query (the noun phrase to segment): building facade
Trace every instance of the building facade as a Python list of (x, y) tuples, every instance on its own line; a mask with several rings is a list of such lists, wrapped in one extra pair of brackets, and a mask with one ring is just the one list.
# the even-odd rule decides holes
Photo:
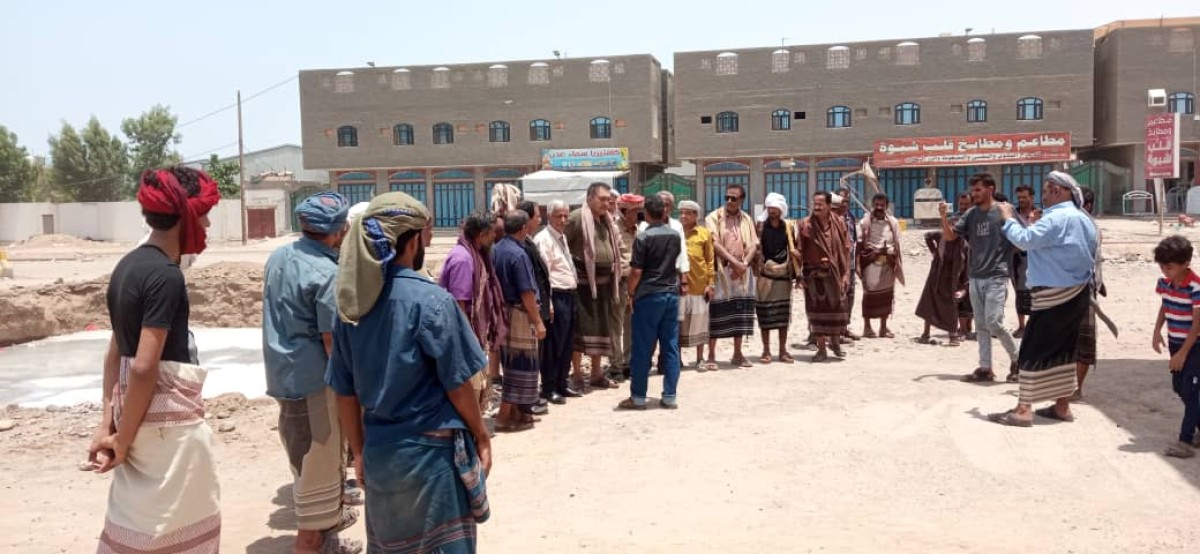
[(1200, 117), (1197, 112), (1198, 74), (1197, 45), (1200, 38), (1200, 18), (1116, 21), (1096, 30), (1095, 50), (1096, 72), (1095, 149), (1087, 154), (1088, 159), (1104, 160), (1131, 171), (1134, 188), (1153, 191), (1153, 185), (1145, 180), (1145, 130), (1147, 115), (1178, 112), (1180, 118), (1180, 178), (1166, 180), (1168, 208), (1180, 212), (1189, 187), (1197, 182), (1198, 152), (1200, 148)]
[(431, 206), (438, 227), (454, 227), (477, 206), (485, 206), (496, 183), (510, 183), (544, 166), (543, 152), (548, 149), (600, 149), (627, 157), (628, 175), (616, 182), (619, 189), (635, 188), (673, 162), (668, 104), (672, 78), (651, 55), (634, 55), (591, 59), (560, 59), (436, 66), (338, 69), (301, 71), (299, 77), (305, 167), (327, 171), (333, 186), (356, 202), (386, 191), (406, 191)]
[[(677, 157), (696, 162), (697, 177), (707, 209), (721, 205), (727, 184), (745, 185), (752, 203), (758, 203), (769, 192), (781, 192), (792, 201), (791, 217), (806, 215), (812, 191), (836, 189), (841, 178), (871, 160), (900, 217), (911, 217), (916, 189), (936, 185), (948, 199), (964, 189), (971, 173), (993, 171), (1008, 194), (1019, 184), (1039, 184), (1043, 175), (1093, 143), (1093, 33), (1090, 29), (1019, 34), (1004, 34), (680, 53), (675, 54), (675, 122)], [(900, 156), (881, 170), (878, 148), (899, 152), (913, 148), (937, 151), (942, 143), (952, 144), (959, 156)], [(1059, 143), (1054, 154), (1025, 155), (1015, 145), (1036, 140)], [(999, 142), (1001, 153), (982, 154), (982, 146)], [(849, 183), (862, 195), (862, 178), (854, 178)], [(909, 139), (932, 138), (923, 146)]]

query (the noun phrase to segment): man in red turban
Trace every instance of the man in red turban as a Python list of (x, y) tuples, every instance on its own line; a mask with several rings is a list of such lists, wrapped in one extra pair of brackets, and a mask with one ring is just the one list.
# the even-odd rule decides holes
[(107, 303), (113, 332), (104, 362), (103, 415), (88, 453), (91, 467), (99, 473), (114, 471), (99, 552), (139, 552), (170, 549), (186, 542), (194, 552), (216, 552), (220, 542), (219, 491), (212, 448), (212, 432), (204, 418), (205, 411), (201, 393), (206, 374), (189, 350), (188, 323), (189, 305), (184, 276), (178, 264), (181, 256), (204, 251), (207, 214), (220, 199), (216, 184), (207, 174), (190, 168), (176, 167), (144, 172), (136, 195), (152, 233), (146, 242), (122, 258), (111, 275), (107, 293)]

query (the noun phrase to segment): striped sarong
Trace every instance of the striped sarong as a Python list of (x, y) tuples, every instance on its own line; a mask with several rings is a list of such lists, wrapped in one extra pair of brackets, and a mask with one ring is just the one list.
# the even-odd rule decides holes
[(709, 337), (709, 302), (701, 295), (689, 295), (680, 296), (680, 308), (683, 318), (680, 327), (680, 348), (703, 346), (707, 344)]
[(509, 306), (508, 310), (509, 330), (506, 341), (501, 347), (502, 381), (503, 385), (502, 402), (517, 405), (531, 405), (537, 402), (540, 351), (533, 324), (523, 307)]
[(778, 279), (760, 276), (757, 285), (757, 292), (756, 311), (759, 327), (763, 330), (786, 329), (790, 324), (792, 304), (792, 294), (793, 282), (790, 278)]
[(585, 271), (582, 265), (577, 262), (576, 266), (580, 281), (576, 293), (577, 300), (576, 329), (574, 341), (574, 351), (590, 356), (610, 356), (612, 352), (613, 328), (613, 310), (617, 309), (618, 299), (613, 298), (611, 267), (596, 266), (596, 293), (593, 297), (589, 284), (585, 282)]
[(867, 264), (863, 269), (862, 276), (864, 291), (862, 306), (862, 317), (866, 319), (889, 317), (893, 311), (896, 277), (895, 269), (888, 256), (882, 255), (873, 263)]
[(1080, 286), (1057, 288), (1037, 287), (1032, 289), (1032, 313), (1027, 323), (1025, 336), (1021, 342), (1018, 360), (1020, 391), (1019, 400), (1023, 405), (1072, 396), (1077, 387), (1076, 362), (1080, 328), (1089, 309), (1091, 300), (1091, 285), (1085, 284)]
[(1096, 365), (1097, 361), (1097, 337), (1096, 314), (1094, 306), (1089, 302), (1088, 308), (1080, 324), (1078, 336), (1079, 336), (1076, 351), (1076, 362), (1088, 365)]
[(336, 526), (340, 520), (344, 473), (342, 461), (343, 445), (337, 410), (336, 397), (332, 389), (325, 388), (302, 399), (277, 399), (280, 411), (278, 428), (294, 478), (293, 497), (298, 530), (321, 531)]
[(756, 282), (752, 273), (747, 272), (741, 281), (736, 281), (731, 278), (731, 269), (727, 267), (718, 268), (714, 297), (709, 306), (709, 338), (727, 338), (753, 335), (756, 303)]
[[(195, 365), (161, 361), (154, 396), (125, 462), (113, 470), (104, 529), (99, 539), (98, 554), (128, 554), (174, 552), (202, 554), (218, 552), (220, 540), (219, 488), (215, 468), (212, 431), (205, 422), (201, 391), (207, 371)], [(114, 416), (119, 423), (132, 358), (122, 357), (118, 382), (114, 389)]]
[(385, 554), (421, 554), (435, 552), (449, 554), (472, 554), (476, 552), (477, 524), (485, 522), (490, 516), (485, 479), (473, 440), (462, 429), (410, 436), (399, 440), (365, 445), (363, 454), (365, 469), (370, 478), (366, 480), (366, 528), (370, 552)]
[(805, 284), (805, 308), (810, 331), (813, 335), (826, 336), (840, 336), (845, 332), (850, 320), (850, 313), (848, 308), (847, 299), (835, 274), (831, 270), (806, 268), (803, 273)]

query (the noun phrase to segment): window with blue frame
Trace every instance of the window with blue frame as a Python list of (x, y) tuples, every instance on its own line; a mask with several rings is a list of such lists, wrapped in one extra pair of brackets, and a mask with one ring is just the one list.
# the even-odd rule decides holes
[(398, 171), (389, 175), (389, 190), (392, 192), (403, 192), (423, 203), (426, 203), (425, 175), (419, 171)]
[(967, 105), (967, 122), (987, 122), (987, 101), (977, 99), (975, 100), (971, 100)]
[(1011, 202), (1016, 203), (1015, 188), (1020, 185), (1030, 185), (1034, 190), (1034, 204), (1040, 206), (1041, 200), (1041, 188), (1047, 174), (1054, 169), (1054, 164), (1015, 164), (1013, 165), (1004, 165), (1002, 171), (1001, 192), (1007, 196)]
[(1017, 104), (1017, 120), (1043, 120), (1043, 103), (1042, 99), (1034, 97), (1027, 97), (1019, 100)]
[(535, 119), (530, 122), (530, 140), (535, 142), (540, 141), (550, 141), (552, 135), (550, 122), (548, 120), (540, 119)]
[(510, 142), (510, 127), (508, 123), (504, 121), (494, 121), (489, 124), (489, 142), (498, 143), (505, 143)]
[[(924, 186), (924, 181), (927, 175), (927, 170), (923, 168), (905, 168), (903, 169), (889, 169), (881, 170), (879, 174), (880, 186), (888, 196), (892, 204), (893, 214), (899, 218), (912, 218), (913, 214), (915, 192)], [(871, 198), (864, 198), (864, 203), (871, 205)]]
[[(704, 184), (705, 210), (712, 211), (725, 205), (726, 190), (728, 186), (740, 185), (748, 196), (749, 188), (749, 165), (737, 162), (717, 162), (705, 166)], [(743, 198), (742, 208), (746, 209), (748, 199)]]
[(337, 131), (337, 147), (358, 147), (358, 140), (357, 129), (353, 126), (340, 126)]
[(962, 192), (968, 190), (970, 178), (974, 175), (985, 171), (984, 167), (967, 166), (965, 167), (944, 167), (936, 169), (935, 178), (937, 186), (942, 193), (943, 199), (956, 207), (956, 198)]
[(779, 109), (772, 112), (771, 119), (771, 129), (777, 131), (785, 131), (790, 129), (791, 111), (784, 109)]
[(910, 102), (905, 102), (895, 106), (894, 111), (894, 121), (896, 125), (913, 125), (920, 124), (920, 105)]
[(463, 219), (474, 209), (474, 183), (466, 181), (434, 182), (434, 226), (442, 228), (451, 228), (458, 227)]
[[(816, 175), (817, 179), (817, 190), (826, 190), (837, 193), (842, 186), (840, 182), (841, 178), (848, 173), (856, 170), (848, 169), (843, 170), (826, 170), (818, 171)], [(847, 179), (847, 185), (858, 198), (862, 200), (863, 189), (865, 181), (861, 174)], [(861, 218), (864, 212), (852, 199), (846, 199), (845, 201), (850, 203), (850, 213), (857, 218)]]
[(847, 106), (835, 106), (827, 109), (827, 128), (847, 128), (852, 126), (851, 111)]
[(1195, 113), (1195, 94), (1184, 92), (1177, 92), (1169, 95), (1167, 103), (1168, 112), (1190, 115)]
[(393, 139), (394, 145), (412, 145), (415, 143), (415, 139), (412, 125), (405, 123), (401, 123), (393, 126)]
[(739, 129), (738, 113), (727, 111), (717, 114), (716, 119), (716, 133), (737, 133)]
[(787, 198), (789, 205), (789, 210), (785, 217), (793, 219), (803, 218), (809, 212), (808, 195), (808, 173), (806, 168), (789, 171), (774, 171), (768, 170), (764, 175), (767, 193), (778, 193)]
[(454, 144), (454, 128), (451, 124), (442, 122), (444, 123), (438, 123), (433, 126), (433, 143), (439, 145)]
[(612, 139), (612, 120), (602, 116), (593, 118), (589, 123), (591, 139)]
[(375, 192), (374, 175), (363, 172), (353, 172), (339, 176), (338, 181), (338, 192), (347, 198), (348, 202), (352, 205), (362, 202), (369, 202)]

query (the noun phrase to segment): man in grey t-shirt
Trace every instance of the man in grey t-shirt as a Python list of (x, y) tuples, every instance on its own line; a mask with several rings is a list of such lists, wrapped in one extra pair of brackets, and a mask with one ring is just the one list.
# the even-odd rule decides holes
[(1008, 290), (1008, 269), (1012, 247), (1002, 231), (1004, 221), (998, 206), (994, 205), (995, 181), (991, 174), (981, 172), (970, 179), (970, 191), (974, 205), (952, 225), (948, 218), (948, 204), (943, 203), (940, 208), (944, 238), (951, 241), (960, 236), (965, 237), (969, 245), (969, 276), (970, 296), (978, 335), (979, 367), (963, 379), (969, 382), (991, 382), (996, 378), (992, 366), (991, 337), (996, 336), (1011, 359), (1008, 382), (1017, 382), (1016, 360), (1017, 351), (1013, 337), (1004, 326), (1003, 319)]

